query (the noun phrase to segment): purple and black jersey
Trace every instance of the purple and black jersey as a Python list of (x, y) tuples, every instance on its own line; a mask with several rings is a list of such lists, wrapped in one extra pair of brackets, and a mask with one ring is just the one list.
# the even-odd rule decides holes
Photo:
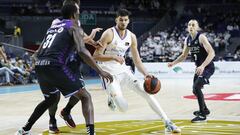
[[(194, 39), (191, 39), (193, 38), (189, 35), (187, 38), (187, 46), (189, 49), (192, 57), (194, 61), (196, 66), (198, 67), (199, 66), (204, 62), (208, 55), (207, 51), (205, 49), (201, 43), (199, 42), (199, 38), (200, 34), (203, 34), (200, 32), (199, 31)], [(208, 66), (214, 66), (213, 61), (211, 61)]]
[(66, 64), (66, 60), (69, 55), (69, 52), (73, 51), (74, 47), (74, 43), (73, 36), (69, 33), (69, 29), (73, 26), (73, 21), (71, 20), (61, 20), (61, 21), (51, 26), (48, 30), (44, 39), (42, 43), (42, 46), (39, 51), (37, 56), (38, 60), (36, 64), (37, 65), (64, 65)]

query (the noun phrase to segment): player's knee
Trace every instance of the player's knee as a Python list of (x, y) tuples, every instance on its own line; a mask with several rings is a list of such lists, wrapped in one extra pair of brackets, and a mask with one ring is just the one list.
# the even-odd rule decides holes
[(49, 105), (50, 106), (57, 102), (58, 101), (58, 97), (57, 94), (51, 94), (47, 96), (45, 96), (45, 103)]
[(85, 89), (81, 89), (79, 92), (74, 95), (76, 97), (81, 100), (92, 100), (91, 97), (90, 93)]
[(136, 92), (140, 92), (140, 94), (145, 94), (144, 88), (143, 87), (143, 83), (138, 82), (140, 81), (135, 80), (131, 86), (130, 84), (130, 89), (134, 90)]
[(204, 84), (205, 84), (204, 80), (205, 79), (201, 77), (199, 78), (194, 82), (193, 87), (193, 93), (196, 95), (197, 94), (199, 90), (201, 90)]
[(88, 91), (85, 96), (86, 100), (92, 101), (92, 98), (90, 93)]
[(202, 89), (202, 88), (205, 83), (204, 78), (200, 77), (202, 78), (198, 78), (194, 83), (193, 88), (194, 89), (198, 90), (196, 89)]

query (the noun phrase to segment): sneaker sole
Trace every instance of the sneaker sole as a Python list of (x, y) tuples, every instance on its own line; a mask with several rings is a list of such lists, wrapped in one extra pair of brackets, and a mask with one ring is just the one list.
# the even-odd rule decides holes
[(206, 120), (203, 120), (199, 121), (191, 121), (191, 123), (203, 123), (208, 121)]
[(173, 133), (181, 133), (181, 130), (175, 130), (173, 131), (171, 132)]
[(69, 124), (68, 123), (66, 120), (64, 120), (64, 117), (60, 114), (60, 117), (63, 119), (68, 127), (72, 128), (76, 128), (76, 126), (74, 127)]
[(165, 133), (181, 133), (181, 129), (180, 131), (176, 130), (172, 131), (165, 130)]
[[(197, 114), (192, 114), (195, 116), (200, 116)], [(205, 115), (207, 116), (211, 115), (209, 114)]]
[(57, 132), (49, 130), (49, 133), (53, 134), (57, 134), (61, 132), (59, 131)]

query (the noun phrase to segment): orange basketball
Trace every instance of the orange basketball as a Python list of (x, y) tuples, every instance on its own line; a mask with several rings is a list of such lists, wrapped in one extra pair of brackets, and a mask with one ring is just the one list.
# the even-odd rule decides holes
[(161, 88), (161, 84), (160, 80), (159, 80), (155, 77), (146, 77), (144, 83), (144, 89), (147, 93), (151, 94), (155, 94), (159, 92)]

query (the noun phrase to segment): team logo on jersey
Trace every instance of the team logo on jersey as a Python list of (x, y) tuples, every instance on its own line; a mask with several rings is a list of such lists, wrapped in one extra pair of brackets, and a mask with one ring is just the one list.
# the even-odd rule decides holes
[(131, 44), (129, 42), (125, 42), (125, 46), (129, 46)]
[(190, 47), (190, 52), (194, 54), (195, 53), (199, 53), (200, 51), (200, 47), (198, 46), (192, 46), (194, 47)]

